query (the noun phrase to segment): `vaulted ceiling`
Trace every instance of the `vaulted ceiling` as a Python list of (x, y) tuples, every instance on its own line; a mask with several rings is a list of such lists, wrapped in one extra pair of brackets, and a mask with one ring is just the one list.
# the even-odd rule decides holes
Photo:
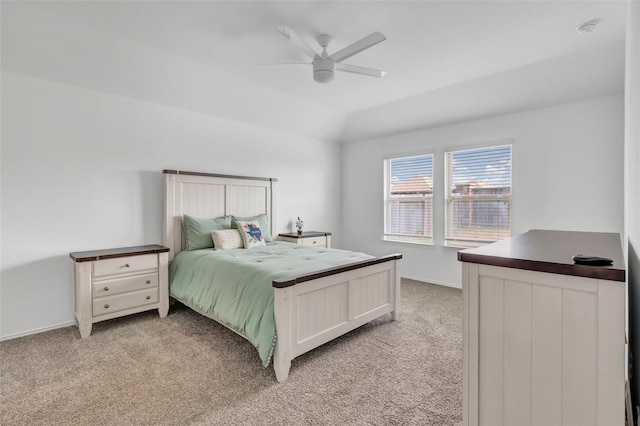
[[(262, 1), (46, 2), (2, 2), (2, 70), (232, 119), (324, 140), (343, 142), (360, 140), (398, 131), (444, 124), (621, 92), (623, 88), (626, 1)], [(317, 47), (314, 37), (322, 33), (332, 35), (329, 54), (375, 31), (383, 32), (387, 40), (348, 59), (347, 63), (385, 70), (388, 74), (381, 79), (340, 72), (330, 84), (314, 83), (310, 65), (259, 65), (269, 63), (297, 63), (310, 61), (275, 30), (285, 24), (297, 32), (310, 46)], [(594, 18), (600, 22), (592, 33), (579, 34), (575, 27)]]

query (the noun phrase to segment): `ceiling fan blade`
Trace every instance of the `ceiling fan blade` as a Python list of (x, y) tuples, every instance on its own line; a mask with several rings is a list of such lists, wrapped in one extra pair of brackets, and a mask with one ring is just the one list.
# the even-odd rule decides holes
[(278, 31), (286, 38), (295, 46), (301, 50), (309, 57), (312, 59), (319, 55), (308, 45), (290, 28), (286, 26), (282, 26), (278, 27)]
[(297, 62), (295, 63), (259, 63), (255, 65), (260, 66), (274, 66), (293, 65), (304, 65), (308, 66), (312, 64), (308, 62)]
[(348, 72), (352, 73), (365, 75), (379, 78), (385, 76), (387, 73), (384, 71), (363, 67), (340, 63), (336, 65), (336, 69), (340, 71)]
[(375, 32), (354, 43), (329, 56), (333, 60), (338, 63), (356, 54), (381, 42), (387, 39), (385, 36), (379, 32)]

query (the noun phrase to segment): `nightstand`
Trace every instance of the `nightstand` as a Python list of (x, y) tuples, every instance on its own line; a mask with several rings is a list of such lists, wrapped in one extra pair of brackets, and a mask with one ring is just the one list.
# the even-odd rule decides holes
[(279, 239), (283, 241), (305, 245), (320, 247), (331, 248), (331, 233), (327, 232), (309, 231), (310, 232), (294, 233), (289, 233), (279, 234)]
[(141, 246), (69, 253), (74, 263), (75, 301), (75, 319), (82, 338), (86, 338), (91, 334), (92, 324), (98, 322), (157, 308), (161, 319), (167, 316), (169, 306), (168, 287), (168, 256), (169, 248), (158, 245)]

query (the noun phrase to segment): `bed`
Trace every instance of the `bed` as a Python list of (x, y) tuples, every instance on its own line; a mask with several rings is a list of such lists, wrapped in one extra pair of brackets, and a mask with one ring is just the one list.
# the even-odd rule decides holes
[[(170, 296), (194, 310), (221, 323), (250, 341), (256, 348), (264, 365), (268, 366), (272, 358), (277, 381), (282, 383), (288, 377), (292, 359), (383, 315), (390, 314), (393, 320), (398, 320), (400, 296), (399, 253), (381, 257), (335, 249), (317, 248), (277, 241), (275, 230), (276, 179), (165, 170), (164, 245), (170, 248)], [(208, 249), (185, 250), (182, 219), (184, 215), (199, 218), (219, 218), (232, 216), (244, 218), (260, 217), (268, 221), (260, 226), (266, 227), (271, 240), (263, 246), (247, 249), (214, 250)], [(248, 301), (252, 308), (236, 307), (240, 299)], [(214, 278), (222, 283), (222, 290), (212, 290)]]

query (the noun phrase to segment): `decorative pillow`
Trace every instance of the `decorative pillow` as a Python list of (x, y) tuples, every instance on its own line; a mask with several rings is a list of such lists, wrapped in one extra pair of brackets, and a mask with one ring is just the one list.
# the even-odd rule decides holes
[(273, 241), (272, 237), (270, 233), (269, 219), (266, 214), (256, 215), (258, 216), (248, 217), (242, 217), (232, 216), (232, 221), (231, 228), (239, 228), (236, 224), (237, 221), (255, 222), (256, 221), (259, 223), (261, 230), (265, 242), (269, 242)]
[(257, 221), (240, 221), (236, 221), (239, 231), (242, 237), (243, 242), (245, 248), (249, 249), (260, 246), (266, 246), (265, 239), (262, 233), (260, 225)]
[(239, 229), (226, 229), (224, 230), (217, 230), (211, 231), (211, 236), (214, 244), (215, 250), (225, 250), (239, 248), (243, 248), (244, 246), (243, 240)]
[(188, 215), (184, 215), (182, 220), (186, 246), (187, 251), (214, 247), (213, 241), (210, 232), (214, 230), (231, 229), (231, 217), (227, 216), (213, 219), (195, 218)]

